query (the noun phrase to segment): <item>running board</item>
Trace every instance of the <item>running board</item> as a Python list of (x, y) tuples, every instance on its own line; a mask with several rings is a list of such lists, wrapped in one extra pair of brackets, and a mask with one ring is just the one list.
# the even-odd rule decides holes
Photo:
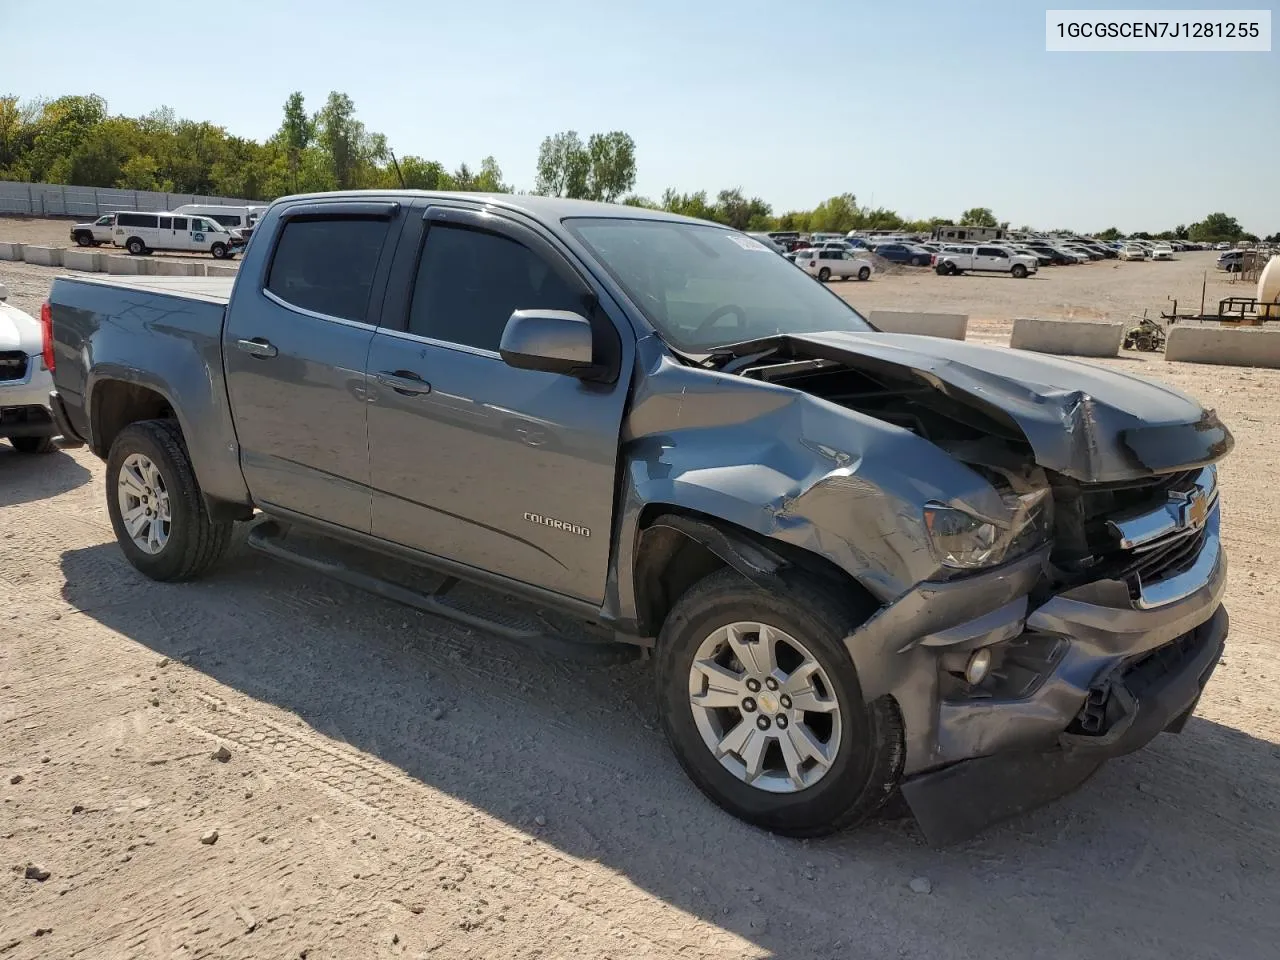
[[(251, 548), (392, 601), (481, 630), (556, 657), (600, 665), (625, 662), (639, 658), (641, 650), (557, 614), (540, 611), (530, 605), (450, 576), (437, 574), (422, 567), (333, 539), (293, 529), (267, 517), (252, 524), (245, 541)], [(390, 578), (392, 570), (416, 582), (412, 587)], [(356, 568), (382, 568), (382, 577)]]

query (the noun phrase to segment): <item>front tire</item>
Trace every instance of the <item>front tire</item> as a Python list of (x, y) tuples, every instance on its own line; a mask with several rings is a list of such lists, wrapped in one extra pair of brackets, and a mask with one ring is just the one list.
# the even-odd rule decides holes
[(12, 437), (9, 442), (18, 452), (26, 454), (47, 454), (55, 451), (56, 447), (53, 437)]
[(220, 242), (216, 242), (210, 247), (213, 258), (221, 260), (228, 258), (228, 247), (224, 244)]
[(819, 270), (818, 277), (819, 281), (824, 283), (828, 282), (831, 276), (830, 268), (824, 267)]
[(93, 238), (89, 235), (82, 233), (76, 236), (76, 243), (82, 247), (89, 247), (95, 245)]
[(177, 423), (171, 420), (152, 420), (133, 423), (121, 430), (112, 445), (107, 460), (107, 509), (119, 544), (132, 565), (147, 576), (164, 582), (196, 578), (220, 559), (229, 545), (233, 523), (212, 521), (198, 485)]
[(789, 583), (785, 594), (763, 590), (729, 568), (697, 582), (676, 604), (664, 624), (656, 647), (658, 700), (664, 730), (679, 762), (696, 785), (719, 806), (749, 823), (789, 836), (818, 836), (860, 823), (881, 807), (896, 788), (904, 758), (901, 719), (890, 697), (864, 704), (856, 670), (840, 639), (868, 617), (871, 605), (852, 602), (847, 592), (804, 579)]
[(1021, 264), (1014, 264), (1011, 271), (1013, 277), (1019, 279), (1023, 279), (1027, 277), (1028, 273), (1027, 268)]

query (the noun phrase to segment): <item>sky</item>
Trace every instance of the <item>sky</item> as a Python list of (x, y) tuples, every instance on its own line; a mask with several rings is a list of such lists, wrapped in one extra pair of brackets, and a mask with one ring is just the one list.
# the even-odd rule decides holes
[[(956, 216), (971, 206), (991, 206), (999, 219), (1042, 228), (1164, 230), (1224, 210), (1260, 236), (1280, 231), (1280, 52), (1260, 53), (1049, 53), (1045, 51), (1045, 6), (1021, 0), (875, 2), (744, 0), (490, 0), (486, 2), (281, 0), (74, 5), (75, 14), (52, 24), (47, 2), (0, 0), (0, 91), (26, 98), (90, 92), (104, 96), (112, 113), (139, 115), (168, 104), (182, 117), (213, 122), (240, 136), (265, 139), (279, 127), (285, 98), (296, 89), (317, 110), (331, 89), (349, 93), (366, 128), (386, 134), (397, 155), (420, 155), (452, 167), (493, 154), (515, 188), (532, 189), (539, 143), (556, 131), (627, 131), (637, 143), (637, 192), (656, 199), (669, 186), (683, 192), (737, 187), (772, 204), (775, 212), (809, 208), (839, 192), (912, 218)], [(1163, 0), (1161, 8), (1239, 8), (1249, 4)], [(1089, 9), (1138, 8), (1142, 3), (1094, 3)]]

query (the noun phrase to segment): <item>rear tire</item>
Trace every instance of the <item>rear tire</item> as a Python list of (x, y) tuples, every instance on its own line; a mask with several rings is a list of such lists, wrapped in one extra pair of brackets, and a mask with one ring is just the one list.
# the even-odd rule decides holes
[(1027, 277), (1028, 273), (1027, 268), (1021, 264), (1014, 264), (1011, 269), (1011, 273), (1014, 278), (1023, 279)]
[[(864, 704), (856, 670), (840, 639), (869, 616), (872, 604), (851, 599), (849, 592), (806, 579), (788, 583), (786, 593), (767, 592), (730, 568), (705, 577), (680, 598), (663, 625), (656, 649), (658, 701), (664, 730), (679, 762), (696, 785), (720, 807), (750, 823), (787, 836), (819, 836), (857, 824), (874, 814), (895, 791), (905, 758), (900, 714), (890, 697)], [(836, 701), (840, 732), (822, 747), (835, 753), (825, 771), (807, 786), (783, 792), (751, 784), (723, 764), (705, 740), (691, 700), (691, 677), (700, 676), (693, 665), (700, 648), (721, 628), (743, 621), (754, 621), (790, 636), (803, 645), (831, 684), (822, 688), (826, 699)], [(776, 765), (783, 751), (776, 744), (768, 748), (761, 763)], [(792, 725), (807, 724), (812, 717), (820, 727), (820, 718), (805, 712)], [(757, 724), (765, 714), (764, 693), (760, 693)], [(772, 736), (787, 736), (779, 723)]]
[(857, 276), (858, 280), (863, 281), (869, 280), (871, 273), (870, 268), (863, 266), (859, 271)]
[(126, 249), (130, 254), (135, 256), (142, 255), (146, 252), (146, 247), (144, 242), (139, 237), (131, 237), (126, 243)]
[(224, 244), (220, 242), (216, 242), (210, 248), (212, 255), (215, 259), (226, 259), (228, 255), (228, 247)]
[(55, 450), (56, 446), (52, 437), (13, 437), (9, 441), (17, 452), (28, 454), (48, 454)]
[(819, 281), (824, 283), (828, 282), (831, 276), (830, 268), (824, 267), (819, 270), (818, 277)]
[[(180, 581), (197, 577), (219, 560), (229, 546), (233, 523), (212, 521), (196, 479), (177, 422), (170, 420), (150, 420), (133, 423), (121, 430), (113, 442), (107, 459), (106, 486), (108, 513), (118, 541), (129, 562), (146, 576), (162, 581)], [(156, 552), (148, 552), (138, 545), (126, 527), (122, 512), (119, 489), (125, 461), (138, 454), (154, 465), (165, 494), (170, 518), (165, 542)]]

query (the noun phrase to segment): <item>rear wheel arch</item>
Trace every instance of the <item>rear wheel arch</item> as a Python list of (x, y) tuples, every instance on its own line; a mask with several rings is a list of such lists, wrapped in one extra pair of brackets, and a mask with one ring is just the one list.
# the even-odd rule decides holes
[(117, 435), (129, 424), (144, 420), (156, 420), (177, 419), (175, 410), (167, 397), (155, 389), (122, 380), (106, 379), (94, 384), (90, 398), (90, 430), (91, 450), (105, 460)]

